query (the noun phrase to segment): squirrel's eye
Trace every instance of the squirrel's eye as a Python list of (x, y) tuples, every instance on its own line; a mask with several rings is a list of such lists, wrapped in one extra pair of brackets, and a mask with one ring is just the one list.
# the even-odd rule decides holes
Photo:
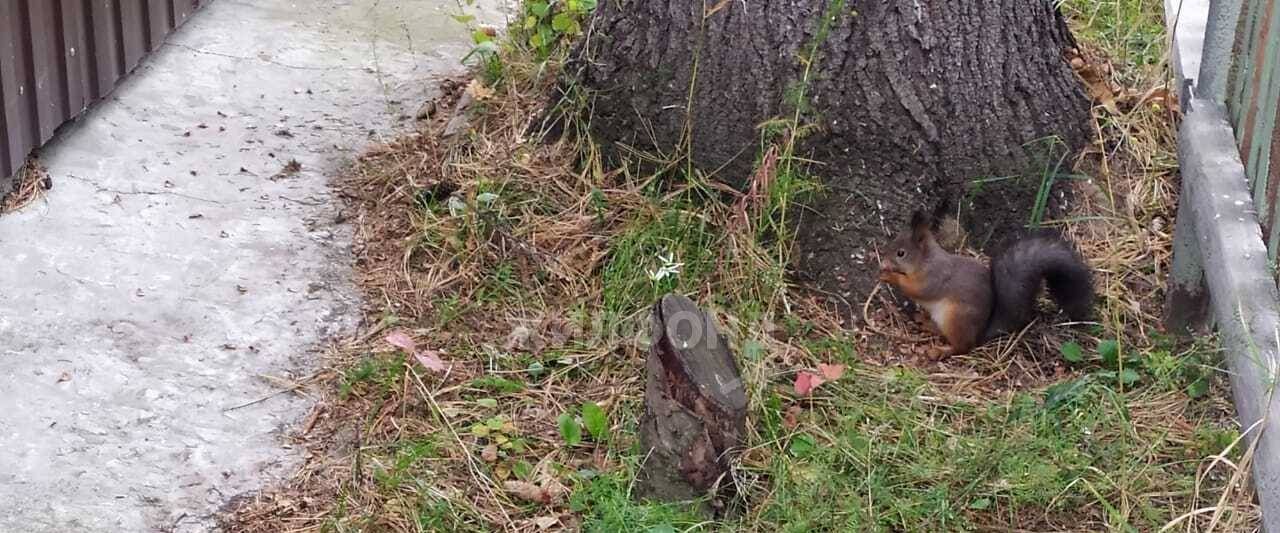
[(903, 249), (899, 249), (895, 255), (899, 258), (904, 258), (907, 252)]

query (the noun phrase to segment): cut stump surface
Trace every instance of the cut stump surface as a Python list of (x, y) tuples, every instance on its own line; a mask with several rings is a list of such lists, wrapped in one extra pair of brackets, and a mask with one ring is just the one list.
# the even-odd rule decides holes
[(747, 399), (736, 360), (725, 339), (716, 328), (709, 316), (683, 295), (666, 295), (653, 307), (651, 332), (653, 344), (648, 355), (644, 413), (640, 422), (640, 439), (646, 455), (637, 483), (639, 497), (668, 501), (689, 501), (709, 496), (706, 512), (723, 515), (734, 493), (729, 468), (731, 451), (741, 447), (745, 437)]

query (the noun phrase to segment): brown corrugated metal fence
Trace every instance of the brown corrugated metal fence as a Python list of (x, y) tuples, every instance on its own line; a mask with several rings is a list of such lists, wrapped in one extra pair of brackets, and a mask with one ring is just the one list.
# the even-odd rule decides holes
[(0, 0), (0, 103), (0, 196), (4, 190), (3, 184), (22, 164), (29, 153), (51, 138), (59, 126), (74, 118), (107, 93), (151, 51), (159, 47), (167, 35), (186, 20), (200, 4), (202, 0)]

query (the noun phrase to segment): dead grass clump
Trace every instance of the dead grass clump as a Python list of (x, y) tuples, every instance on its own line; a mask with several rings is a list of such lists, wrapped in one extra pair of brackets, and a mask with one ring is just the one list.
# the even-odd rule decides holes
[(14, 178), (14, 189), (8, 194), (0, 198), (0, 215), (17, 211), (35, 202), (45, 195), (46, 191), (52, 188), (52, 181), (47, 171), (37, 157), (33, 155), (17, 172)]

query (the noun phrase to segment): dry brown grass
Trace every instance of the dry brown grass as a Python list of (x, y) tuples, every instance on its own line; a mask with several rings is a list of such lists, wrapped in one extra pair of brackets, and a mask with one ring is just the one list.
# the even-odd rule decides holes
[[(590, 146), (528, 142), (527, 134), (550, 76), (514, 76), (530, 83), (504, 85), (502, 94), (468, 80), (447, 82), (437, 109), (448, 109), (466, 91), (471, 91), (474, 130), (448, 139), (443, 134), (447, 113), (396, 141), (369, 149), (339, 184), (356, 227), (357, 275), (375, 322), (360, 338), (346, 340), (334, 348), (328, 370), (316, 375), (321, 401), (293, 437), (309, 454), (286, 486), (236, 502), (226, 523), (234, 531), (313, 531), (345, 523), (343, 516), (357, 517), (346, 528), (415, 532), (413, 503), (424, 490), (457, 506), (466, 528), (543, 531), (536, 521), (556, 518), (557, 528), (577, 527), (556, 480), (564, 467), (588, 467), (601, 472), (617, 468), (615, 453), (602, 447), (566, 449), (557, 431), (556, 416), (589, 400), (617, 413), (631, 412), (641, 390), (642, 354), (628, 334), (639, 330), (641, 314), (595, 318), (578, 315), (584, 304), (599, 309), (605, 296), (599, 275), (609, 243), (658, 211), (643, 191), (650, 179), (631, 176), (627, 168), (606, 172)], [(395, 387), (382, 391), (365, 382), (343, 394), (344, 376), (372, 355), (387, 357), (396, 350), (382, 339), (392, 329), (410, 332), (420, 346), (433, 347), (452, 366), (441, 376), (403, 359), (394, 363)], [(731, 285), (737, 291), (758, 290), (768, 302), (752, 273), (768, 259), (746, 224), (722, 242), (715, 262), (722, 267), (693, 291), (707, 295)], [(524, 375), (524, 367), (505, 364), (506, 351), (537, 356), (553, 352), (559, 357), (537, 389), (504, 395), (501, 409), (477, 408), (475, 378)], [(386, 488), (376, 477), (393, 466), (384, 463), (387, 446), (423, 435), (443, 436), (431, 460), (414, 468), (417, 488)], [(486, 458), (489, 441), (469, 435), (469, 428), (500, 412), (512, 421), (525, 449)], [(554, 492), (554, 505), (532, 511), (502, 483), (517, 480), (510, 468), (517, 456), (534, 464), (534, 473), (525, 478)], [(726, 220), (756, 208), (747, 199), (706, 212), (686, 212), (688, 216)], [(492, 295), (495, 274), (505, 268), (519, 296)], [(483, 209), (482, 194), (500, 191), (501, 203), (493, 209)], [(448, 197), (466, 198), (465, 213), (448, 213)], [(789, 367), (805, 354), (789, 348), (780, 351)]]
[[(1166, 280), (1172, 256), (1172, 235), (1178, 196), (1177, 127), (1181, 114), (1166, 63), (1139, 69), (1122, 69), (1110, 63), (1109, 51), (1087, 45), (1082, 48), (1083, 64), (1075, 63), (1097, 104), (1094, 109), (1095, 143), (1081, 155), (1076, 167), (1091, 179), (1074, 184), (1078, 204), (1062, 222), (1065, 232), (1077, 241), (1096, 272), (1095, 283), (1100, 295), (1099, 318), (1109, 335), (1122, 339), (1135, 353), (1149, 353), (1163, 335), (1162, 321)], [(1161, 531), (1257, 531), (1261, 520), (1249, 479), (1249, 443), (1238, 440), (1218, 456), (1204, 457), (1198, 469), (1196, 489), (1189, 502), (1174, 494), (1153, 496), (1166, 497), (1185, 509)], [(1186, 444), (1193, 440), (1195, 417), (1221, 427), (1234, 427), (1234, 409), (1224, 383), (1204, 406), (1191, 408), (1185, 395), (1163, 394), (1129, 406), (1135, 426), (1163, 430), (1172, 441)], [(1239, 464), (1221, 460), (1233, 451), (1243, 456)], [(1214, 490), (1204, 490), (1210, 479), (1218, 482)], [(1226, 370), (1214, 369), (1221, 379)]]
[(42, 198), (52, 186), (51, 180), (46, 170), (37, 157), (32, 156), (17, 172), (14, 178), (14, 189), (0, 200), (0, 215), (18, 211)]

